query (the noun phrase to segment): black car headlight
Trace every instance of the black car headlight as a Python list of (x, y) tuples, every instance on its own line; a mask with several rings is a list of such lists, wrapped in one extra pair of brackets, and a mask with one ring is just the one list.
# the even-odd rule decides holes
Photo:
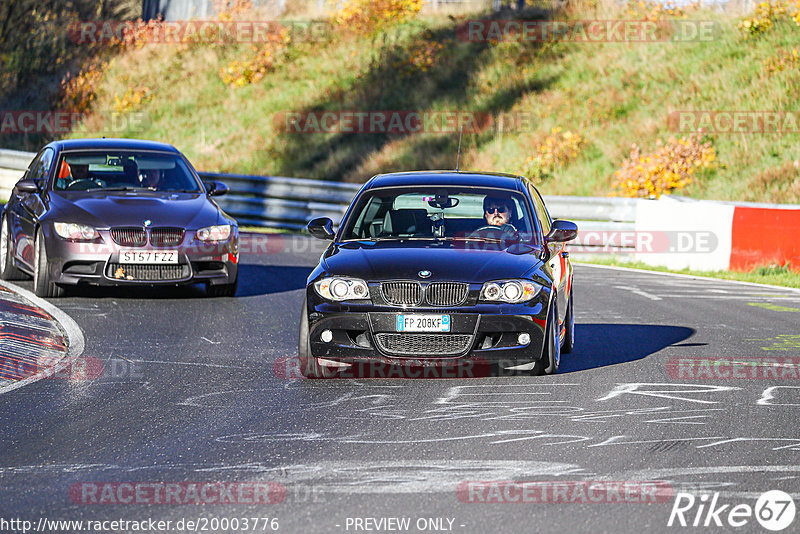
[(480, 301), (491, 302), (520, 303), (530, 301), (542, 290), (540, 285), (528, 280), (499, 280), (486, 282), (481, 289), (480, 297)]
[(54, 222), (54, 228), (57, 235), (64, 239), (72, 241), (94, 241), (98, 239), (99, 235), (95, 228), (90, 226), (76, 223)]
[(365, 300), (370, 298), (368, 288), (365, 281), (357, 278), (341, 277), (331, 277), (320, 280), (314, 284), (316, 292), (322, 297), (328, 300), (336, 301), (355, 300)]

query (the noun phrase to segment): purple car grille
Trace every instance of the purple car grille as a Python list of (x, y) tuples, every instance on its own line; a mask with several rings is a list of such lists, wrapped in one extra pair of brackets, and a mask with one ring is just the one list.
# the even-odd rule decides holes
[(147, 241), (147, 235), (144, 228), (136, 227), (119, 227), (111, 229), (111, 235), (114, 242), (122, 246), (135, 247), (144, 246)]
[(184, 264), (178, 265), (162, 265), (109, 263), (107, 268), (106, 275), (110, 278), (128, 281), (156, 281), (179, 280), (190, 277), (190, 272), (189, 265)]
[(183, 240), (185, 232), (183, 228), (170, 228), (160, 227), (151, 229), (150, 236), (150, 241), (153, 246), (158, 247), (168, 247), (175, 246), (181, 243)]

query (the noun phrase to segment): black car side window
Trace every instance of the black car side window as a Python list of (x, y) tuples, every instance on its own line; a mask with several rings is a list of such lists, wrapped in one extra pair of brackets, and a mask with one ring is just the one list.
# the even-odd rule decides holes
[(541, 223), (542, 229), (545, 236), (549, 233), (552, 225), (550, 217), (543, 200), (536, 189), (532, 185), (528, 185), (529, 192), (534, 205), (534, 207), (537, 216)]

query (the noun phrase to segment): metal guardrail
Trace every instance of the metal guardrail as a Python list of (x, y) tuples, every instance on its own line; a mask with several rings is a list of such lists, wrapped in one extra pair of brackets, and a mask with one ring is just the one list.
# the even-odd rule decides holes
[(217, 200), (223, 209), (238, 220), (240, 224), (255, 226), (297, 230), (304, 228), (308, 220), (317, 217), (328, 217), (338, 222), (361, 185), (284, 177), (223, 174), (200, 172), (201, 179), (223, 181), (229, 188), (229, 193)]
[(15, 184), (22, 175), (35, 155), (35, 153), (10, 150), (0, 149), (0, 198), (8, 199)]
[[(283, 177), (200, 172), (201, 179), (223, 181), (229, 188), (228, 195), (218, 198), (219, 205), (242, 225), (293, 230), (302, 230), (309, 219), (317, 217), (329, 217), (337, 223), (362, 185)], [(582, 230), (603, 231), (626, 231), (634, 229), (638, 199), (594, 197), (544, 196), (552, 217), (574, 220)], [(0, 149), (0, 196), (8, 198), (14, 185), (35, 155), (31, 153)]]

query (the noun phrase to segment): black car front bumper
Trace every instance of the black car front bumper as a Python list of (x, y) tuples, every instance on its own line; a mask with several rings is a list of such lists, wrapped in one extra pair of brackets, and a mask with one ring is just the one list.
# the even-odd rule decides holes
[[(441, 365), (468, 362), (485, 363), (507, 369), (528, 370), (541, 358), (544, 344), (549, 292), (543, 292), (536, 300), (523, 304), (481, 304), (448, 308), (420, 308), (412, 310), (382, 306), (336, 304), (316, 301), (315, 294), (308, 295), (310, 353), (323, 366), (348, 366), (363, 363)], [(397, 314), (420, 314), (450, 315), (451, 327), (448, 333), (410, 334), (396, 332)], [(441, 336), (459, 336), (455, 342), (442, 343)], [(411, 342), (404, 342), (399, 336), (418, 336)], [(529, 337), (528, 343), (520, 343), (519, 338), (525, 332)], [(387, 348), (389, 339), (402, 341)], [(430, 342), (431, 347), (425, 347), (426, 340)]]

